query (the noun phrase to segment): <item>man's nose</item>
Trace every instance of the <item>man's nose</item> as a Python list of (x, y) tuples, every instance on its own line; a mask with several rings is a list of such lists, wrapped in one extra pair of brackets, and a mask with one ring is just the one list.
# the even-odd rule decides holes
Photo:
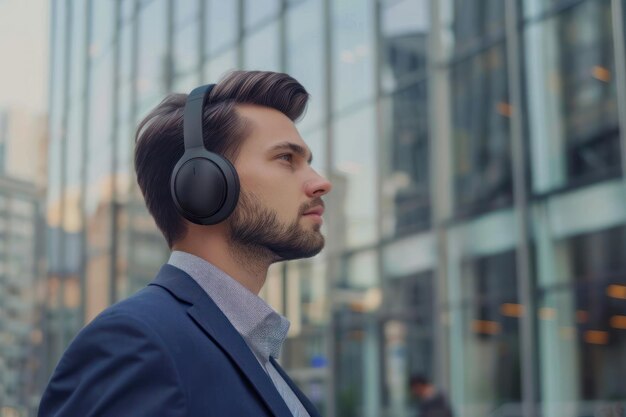
[(316, 173), (315, 172), (316, 177), (309, 182), (306, 187), (306, 191), (308, 196), (313, 197), (320, 197), (330, 192), (332, 188), (332, 183), (324, 177)]

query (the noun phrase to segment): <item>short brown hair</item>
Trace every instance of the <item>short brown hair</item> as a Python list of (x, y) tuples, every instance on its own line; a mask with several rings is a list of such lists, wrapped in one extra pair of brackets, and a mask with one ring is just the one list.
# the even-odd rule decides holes
[[(237, 104), (253, 104), (277, 109), (295, 122), (304, 113), (309, 95), (302, 85), (289, 75), (282, 73), (255, 71), (234, 71), (225, 75), (212, 90), (205, 104), (203, 116), (204, 145), (209, 151), (222, 155), (234, 163), (243, 140), (247, 137), (248, 129), (245, 119), (238, 114), (235, 109)], [(184, 152), (183, 127), (183, 113), (187, 94), (170, 94), (140, 122), (136, 131), (134, 160), (138, 184), (142, 192), (148, 209), (171, 248), (175, 242), (185, 236), (186, 228), (183, 219), (177, 212), (170, 193), (170, 178), (173, 168)]]

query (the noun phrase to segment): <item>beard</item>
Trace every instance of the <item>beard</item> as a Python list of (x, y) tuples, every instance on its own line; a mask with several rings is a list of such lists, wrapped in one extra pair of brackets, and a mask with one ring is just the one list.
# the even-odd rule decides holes
[(301, 215), (312, 206), (324, 204), (319, 198), (308, 204), (301, 207), (295, 220), (289, 224), (281, 223), (278, 219), (275, 212), (263, 205), (259, 198), (251, 193), (246, 193), (242, 191), (236, 208), (229, 220), (229, 237), (232, 244), (247, 251), (261, 256), (270, 252), (273, 262), (312, 257), (319, 253), (324, 246), (325, 242), (324, 238), (320, 231), (321, 226), (317, 223), (311, 228), (305, 228), (300, 223)]

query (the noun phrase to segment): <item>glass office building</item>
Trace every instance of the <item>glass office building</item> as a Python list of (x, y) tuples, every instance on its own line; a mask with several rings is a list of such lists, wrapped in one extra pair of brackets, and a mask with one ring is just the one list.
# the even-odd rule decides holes
[(0, 109), (0, 417), (10, 417), (19, 416), (36, 406), (41, 385), (36, 378), (42, 351), (43, 335), (41, 331), (42, 314), (40, 301), (43, 296), (43, 277), (45, 273), (43, 259), (45, 224), (44, 214), (46, 163), (46, 117), (31, 110), (10, 106)]
[(583, 417), (618, 411), (626, 403), (626, 185), (624, 176), (626, 105), (625, 3), (620, 0), (144, 0), (104, 1), (52, 0), (52, 13), (46, 317), (41, 377), (42, 385), (74, 334), (105, 307), (145, 286), (168, 256), (166, 244), (146, 210), (134, 179), (132, 161), (135, 124), (169, 92), (187, 92), (197, 85), (215, 81), (234, 68), (284, 71), (299, 79), (311, 94), (310, 106), (298, 128), (315, 155), (313, 166), (333, 181), (334, 191), (327, 197), (326, 250), (315, 258), (273, 266), (262, 295), (292, 323), (281, 361), (325, 416), (404, 417), (414, 408), (406, 382), (413, 371), (428, 375), (447, 393), (458, 416)]

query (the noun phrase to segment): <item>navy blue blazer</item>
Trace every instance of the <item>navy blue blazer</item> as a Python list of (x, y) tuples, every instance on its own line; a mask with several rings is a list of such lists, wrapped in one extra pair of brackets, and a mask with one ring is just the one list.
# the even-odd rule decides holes
[[(170, 265), (164, 265), (152, 283), (131, 297), (108, 308), (83, 329), (72, 342), (60, 360), (43, 395), (39, 410), (38, 417), (199, 417), (214, 416), (218, 417), (263, 416), (287, 417), (292, 415), (284, 401), (244, 340), (204, 290), (186, 273)], [(272, 358), (273, 364), (297, 396), (312, 417), (319, 417), (319, 413)]]

